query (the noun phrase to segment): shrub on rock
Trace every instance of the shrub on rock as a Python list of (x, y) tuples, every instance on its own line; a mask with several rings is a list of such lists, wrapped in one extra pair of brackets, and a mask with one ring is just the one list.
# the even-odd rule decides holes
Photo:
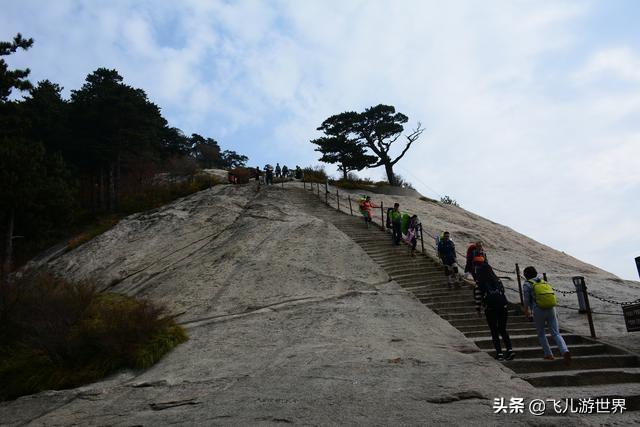
[(120, 369), (128, 368), (137, 369), (147, 368), (155, 363), (172, 348), (187, 340), (186, 332), (170, 318), (162, 316), (162, 309), (146, 301), (115, 293), (98, 293), (90, 283), (71, 283), (47, 273), (26, 276), (0, 290), (0, 400), (11, 399), (49, 389), (61, 389), (74, 387), (98, 380)]

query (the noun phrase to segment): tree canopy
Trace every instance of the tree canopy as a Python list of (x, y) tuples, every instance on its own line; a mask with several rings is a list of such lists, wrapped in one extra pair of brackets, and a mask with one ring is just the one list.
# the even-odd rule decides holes
[(327, 136), (310, 141), (320, 147), (315, 150), (322, 152), (324, 156), (319, 160), (331, 163), (341, 163), (339, 169), (346, 175), (345, 169), (354, 170), (360, 170), (365, 167), (375, 168), (383, 165), (390, 185), (397, 185), (398, 181), (393, 171), (393, 167), (407, 152), (413, 143), (418, 139), (424, 130), (419, 122), (414, 130), (405, 136), (406, 142), (399, 155), (395, 157), (389, 153), (393, 145), (401, 137), (408, 119), (406, 115), (395, 111), (394, 106), (380, 104), (366, 109), (361, 113), (350, 111), (331, 116), (322, 123), (318, 130), (323, 131)]

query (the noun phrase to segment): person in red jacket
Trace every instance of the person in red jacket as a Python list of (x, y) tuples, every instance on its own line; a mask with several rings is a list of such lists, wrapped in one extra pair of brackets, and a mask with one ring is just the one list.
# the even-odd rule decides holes
[(372, 209), (378, 207), (372, 203), (370, 196), (366, 196), (365, 200), (360, 203), (360, 210), (364, 218), (368, 228), (370, 223), (372, 222)]

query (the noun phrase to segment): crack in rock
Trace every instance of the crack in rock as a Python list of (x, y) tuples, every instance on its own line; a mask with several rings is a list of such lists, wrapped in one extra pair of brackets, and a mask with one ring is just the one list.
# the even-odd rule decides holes
[(482, 394), (476, 391), (463, 391), (449, 395), (426, 399), (426, 401), (430, 403), (441, 404), (445, 404), (459, 401), (463, 400), (476, 399), (480, 399), (487, 400), (488, 398)]
[(198, 401), (197, 402), (196, 398), (187, 399), (172, 401), (154, 403), (148, 404), (152, 409), (158, 411), (170, 408), (187, 405), (198, 405), (202, 403)]

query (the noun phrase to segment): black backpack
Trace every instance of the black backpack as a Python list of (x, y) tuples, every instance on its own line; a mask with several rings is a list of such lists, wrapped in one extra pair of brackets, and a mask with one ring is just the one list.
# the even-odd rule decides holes
[(387, 211), (386, 226), (387, 228), (391, 228), (392, 226), (390, 214), (393, 210), (393, 208), (388, 208)]
[(509, 303), (505, 296), (500, 282), (487, 283), (484, 301), (487, 308), (491, 310), (497, 310), (502, 309)]

